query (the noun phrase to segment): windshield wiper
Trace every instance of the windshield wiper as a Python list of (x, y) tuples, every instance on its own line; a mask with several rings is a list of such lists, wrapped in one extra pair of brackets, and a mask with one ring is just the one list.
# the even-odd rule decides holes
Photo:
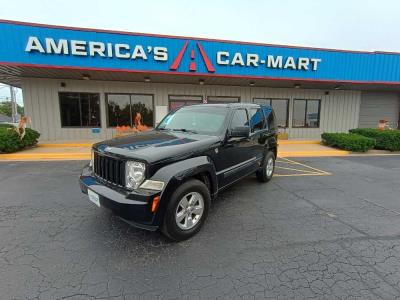
[(184, 132), (197, 134), (197, 131), (193, 130), (191, 130), (183, 128), (179, 128), (177, 129), (173, 129), (173, 131), (179, 131)]

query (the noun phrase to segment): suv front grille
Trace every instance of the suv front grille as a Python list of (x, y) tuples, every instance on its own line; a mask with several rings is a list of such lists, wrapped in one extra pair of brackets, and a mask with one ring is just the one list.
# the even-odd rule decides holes
[(109, 183), (123, 187), (125, 186), (125, 162), (122, 160), (100, 154), (98, 152), (94, 152), (93, 170), (96, 176), (105, 181)]

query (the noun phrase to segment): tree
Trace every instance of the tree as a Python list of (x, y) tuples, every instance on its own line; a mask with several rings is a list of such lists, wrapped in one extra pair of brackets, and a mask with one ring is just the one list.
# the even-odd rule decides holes
[[(12, 115), (12, 108), (11, 101), (3, 101), (5, 102), (0, 102), (0, 114), (2, 114), (11, 117)], [(21, 115), (24, 115), (24, 107), (21, 106), (17, 104), (17, 113)]]

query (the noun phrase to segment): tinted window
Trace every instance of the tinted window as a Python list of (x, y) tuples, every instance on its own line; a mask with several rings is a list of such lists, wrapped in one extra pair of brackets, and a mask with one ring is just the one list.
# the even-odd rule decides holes
[(247, 113), (245, 109), (239, 109), (234, 112), (231, 123), (231, 128), (239, 127), (244, 126), (249, 126)]
[(272, 99), (271, 101), (271, 105), (275, 113), (277, 126), (282, 127), (287, 127), (288, 125), (288, 103), (289, 103), (288, 99)]
[(134, 94), (132, 95), (131, 96), (131, 107), (133, 121), (131, 122), (134, 123), (134, 119), (138, 112), (141, 116), (141, 123), (147, 126), (152, 127), (153, 125), (153, 96), (151, 95), (144, 95)]
[(265, 105), (270, 105), (274, 109), (276, 121), (277, 126), (282, 127), (288, 127), (288, 117), (289, 99), (282, 99), (260, 98), (253, 98), (253, 102), (258, 104)]
[(304, 127), (305, 125), (305, 119), (306, 105), (306, 101), (304, 100), (294, 100), (293, 111), (293, 126), (296, 127)]
[(262, 108), (256, 109), (252, 108), (251, 110), (250, 108), (250, 118), (251, 132), (254, 132), (265, 128), (265, 122), (263, 113), (261, 109)]
[(201, 104), (203, 100), (203, 97), (201, 96), (191, 95), (193, 96), (187, 95), (169, 95), (169, 108), (170, 110), (174, 110), (182, 106), (186, 105), (190, 105)]
[(110, 94), (107, 96), (108, 112), (108, 126), (114, 127), (117, 126), (132, 126), (131, 119), (130, 100), (130, 96), (125, 94)]
[(273, 112), (271, 107), (269, 106), (262, 106), (262, 107), (264, 114), (265, 118), (267, 121), (267, 129), (272, 129), (276, 127), (275, 120), (275, 116)]
[(163, 130), (183, 130), (192, 131), (196, 133), (206, 134), (210, 134), (212, 135), (217, 134), (221, 131), (225, 121), (227, 115), (228, 109), (224, 107), (212, 107), (212, 109), (208, 106), (188, 106), (179, 109), (167, 115), (162, 121), (156, 129)]
[(221, 96), (208, 96), (207, 99), (207, 103), (211, 104), (226, 103), (235, 103), (239, 102), (240, 98), (239, 97)]
[(320, 121), (320, 100), (295, 99), (293, 109), (293, 127), (299, 127), (318, 128)]
[(59, 93), (60, 103), (61, 125), (65, 127), (100, 127), (100, 113), (99, 94), (83, 93), (69, 93), (63, 92)]
[(271, 99), (267, 98), (253, 98), (253, 102), (261, 105), (271, 105)]
[(318, 100), (308, 100), (307, 103), (306, 122), (305, 122), (307, 127), (312, 127), (316, 128), (319, 127), (319, 113), (320, 101)]
[(134, 126), (135, 118), (139, 113), (141, 117), (140, 119), (142, 124), (152, 127), (153, 125), (153, 95), (133, 94), (108, 94), (107, 96), (108, 126), (112, 127), (119, 126)]

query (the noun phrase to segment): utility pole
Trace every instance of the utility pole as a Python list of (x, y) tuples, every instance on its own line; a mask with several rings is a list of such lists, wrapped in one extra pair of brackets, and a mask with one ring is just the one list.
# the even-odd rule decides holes
[(15, 92), (14, 88), (10, 85), (9, 88), (10, 86), (11, 105), (12, 113), (12, 117), (13, 123), (16, 123), (18, 118), (17, 105), (16, 101)]

